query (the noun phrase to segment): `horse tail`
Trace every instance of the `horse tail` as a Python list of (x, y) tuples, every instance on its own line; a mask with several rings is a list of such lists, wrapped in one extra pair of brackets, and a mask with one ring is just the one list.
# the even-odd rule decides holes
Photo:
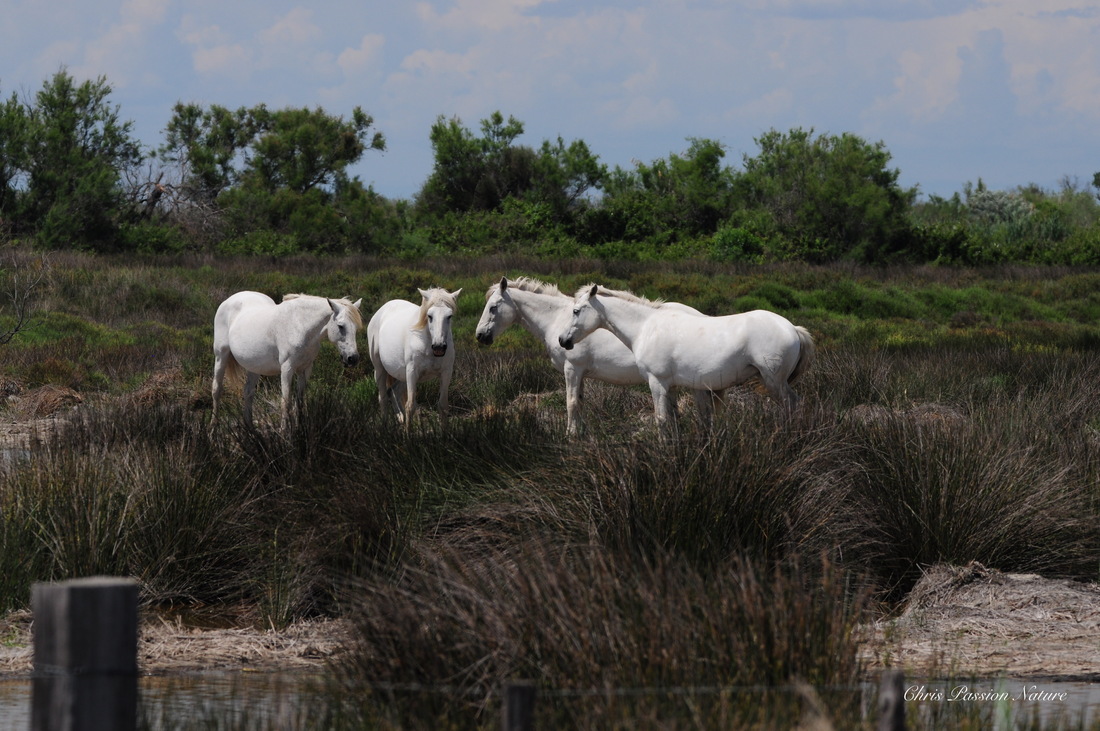
[(225, 369), (224, 376), (225, 380), (234, 385), (240, 385), (245, 381), (246, 372), (233, 355), (232, 352), (227, 349), (225, 356)]
[(816, 356), (816, 346), (812, 336), (808, 330), (801, 326), (795, 326), (795, 330), (798, 336), (800, 347), (800, 352), (799, 359), (796, 365), (788, 379), (788, 383), (792, 383), (810, 368)]

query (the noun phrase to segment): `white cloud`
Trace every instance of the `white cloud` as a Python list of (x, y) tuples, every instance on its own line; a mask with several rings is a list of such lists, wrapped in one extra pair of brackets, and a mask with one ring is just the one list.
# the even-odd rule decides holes
[(644, 96), (638, 97), (627, 97), (608, 102), (604, 107), (605, 113), (609, 116), (614, 127), (619, 130), (631, 130), (661, 127), (677, 120), (681, 116), (674, 102), (667, 98), (654, 99)]
[(201, 47), (194, 50), (193, 55), (194, 70), (203, 75), (225, 77), (238, 81), (246, 80), (251, 76), (253, 68), (251, 52), (240, 44), (225, 44), (208, 47)]
[(468, 53), (458, 53), (440, 50), (434, 50), (420, 49), (408, 55), (401, 63), (401, 70), (415, 74), (426, 76), (445, 75), (449, 76), (469, 74), (477, 68), (475, 55)]
[(542, 4), (544, 0), (456, 0), (451, 8), (441, 13), (429, 2), (420, 2), (416, 4), (417, 15), (425, 23), (437, 29), (450, 31), (476, 29), (499, 32), (517, 25), (537, 22), (537, 20), (524, 12), (535, 8)]
[(273, 50), (281, 49), (285, 50), (287, 46), (304, 46), (323, 39), (321, 28), (312, 22), (312, 11), (304, 8), (295, 8), (279, 19), (271, 26), (260, 31), (257, 35), (258, 43)]
[(358, 47), (344, 49), (339, 55), (336, 62), (346, 76), (359, 76), (368, 72), (375, 72), (379, 70), (377, 66), (380, 60), (382, 50), (385, 44), (385, 39), (382, 35), (374, 34), (368, 34), (363, 36)]

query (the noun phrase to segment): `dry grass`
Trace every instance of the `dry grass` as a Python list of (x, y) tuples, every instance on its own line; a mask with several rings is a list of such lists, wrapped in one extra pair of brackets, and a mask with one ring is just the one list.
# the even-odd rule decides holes
[(871, 669), (886, 666), (902, 666), (912, 675), (933, 678), (967, 674), (979, 677), (1048, 677), (1092, 679), (1096, 676), (1096, 648), (1100, 642), (1100, 588), (1097, 584), (1045, 578), (1035, 574), (1004, 573), (973, 562), (965, 566), (936, 565), (926, 570), (909, 596), (904, 612), (899, 617), (875, 621), (862, 652)]

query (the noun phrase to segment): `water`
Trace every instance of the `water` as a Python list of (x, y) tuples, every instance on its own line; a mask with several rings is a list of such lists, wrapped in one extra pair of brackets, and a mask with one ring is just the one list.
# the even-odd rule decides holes
[(905, 694), (907, 715), (927, 718), (942, 717), (952, 711), (954, 707), (979, 706), (990, 714), (998, 728), (1012, 728), (1012, 721), (1021, 722), (1036, 717), (1045, 724), (1069, 724), (1068, 729), (1100, 722), (1100, 683), (1051, 681), (1020, 679), (988, 679), (965, 681), (906, 681)]
[[(300, 718), (303, 706), (302, 700), (318, 686), (321, 678), (315, 674), (291, 673), (212, 672), (140, 677), (139, 682), (140, 702), (148, 729), (177, 728), (182, 721), (194, 722), (204, 719), (220, 719), (229, 728), (240, 722), (242, 727), (283, 728), (307, 728), (306, 720)], [(31, 679), (25, 678), (0, 679), (0, 730), (11, 731), (30, 728), (31, 702)]]
[(26, 679), (0, 679), (0, 728), (6, 731), (18, 729), (30, 729), (30, 681)]
[[(283, 674), (216, 672), (142, 677), (139, 681), (141, 701), (148, 729), (177, 728), (183, 721), (194, 722), (201, 719), (220, 719), (219, 727), (233, 727), (236, 722), (243, 728), (309, 728), (308, 718), (303, 718), (304, 699), (311, 695), (321, 678), (314, 674)], [(1037, 714), (1045, 724), (1062, 724), (1060, 728), (1077, 728), (1100, 722), (1100, 683), (1003, 679), (978, 681), (919, 681), (906, 683), (906, 712), (912, 728), (927, 728), (927, 724), (914, 723), (914, 719), (949, 718), (952, 710), (965, 710), (968, 704), (989, 704), (989, 711), (998, 728), (1010, 729), (1013, 721), (1021, 723)], [(0, 730), (29, 729), (31, 683), (28, 678), (0, 679)]]

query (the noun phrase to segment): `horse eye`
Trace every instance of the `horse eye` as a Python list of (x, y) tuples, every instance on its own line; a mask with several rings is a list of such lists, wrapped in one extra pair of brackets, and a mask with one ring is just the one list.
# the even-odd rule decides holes
[(576, 316), (580, 314), (580, 309), (578, 308), (574, 308), (573, 311), (573, 315)]
[(497, 306), (496, 305), (492, 305), (489, 310), (491, 314), (496, 314), (497, 310)]

